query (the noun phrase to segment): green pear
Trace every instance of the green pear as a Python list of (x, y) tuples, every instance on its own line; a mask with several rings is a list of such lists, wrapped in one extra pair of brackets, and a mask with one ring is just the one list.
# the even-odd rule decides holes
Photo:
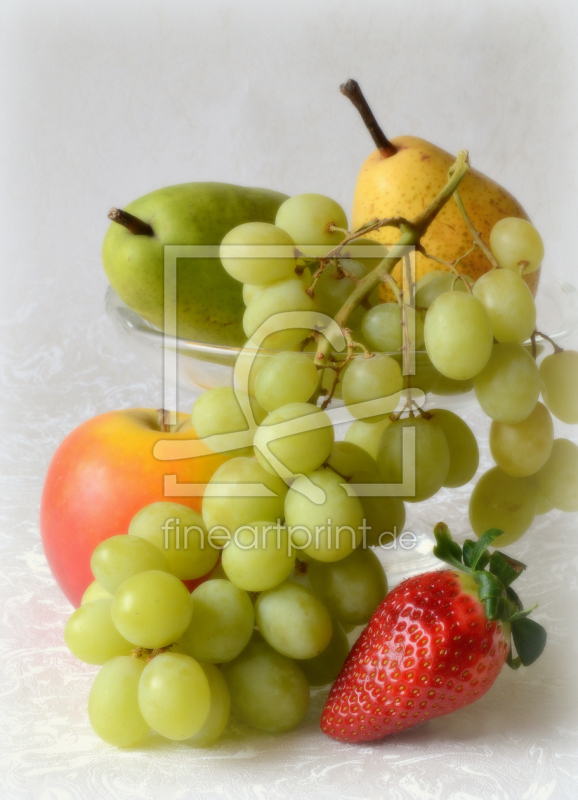
[[(274, 222), (277, 210), (287, 196), (274, 191), (212, 182), (195, 182), (166, 187), (150, 193), (132, 202), (121, 211), (113, 209), (109, 216), (113, 221), (105, 236), (103, 247), (103, 265), (110, 283), (123, 302), (157, 328), (163, 329), (164, 309), (164, 245), (211, 245), (218, 248), (225, 234), (238, 225), (253, 221)], [(245, 307), (242, 296), (242, 285), (227, 274), (219, 258), (215, 257), (179, 258), (177, 262), (177, 333), (178, 337), (237, 347), (245, 340), (242, 323)]]

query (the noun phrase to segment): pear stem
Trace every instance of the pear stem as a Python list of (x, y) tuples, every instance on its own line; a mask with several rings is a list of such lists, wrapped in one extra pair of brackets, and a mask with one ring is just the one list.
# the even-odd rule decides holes
[(357, 81), (351, 79), (340, 86), (341, 93), (349, 99), (358, 111), (376, 146), (381, 152), (385, 159), (397, 153), (397, 148), (388, 139), (380, 127)]
[(108, 218), (112, 221), (117, 223), (128, 229), (133, 235), (143, 235), (151, 237), (154, 237), (154, 232), (151, 226), (128, 212), (117, 208), (112, 208), (108, 214)]
[[(410, 222), (405, 221), (399, 225), (401, 235), (396, 245), (392, 246), (387, 257), (382, 260), (379, 265), (359, 281), (350, 295), (335, 317), (335, 322), (343, 329), (348, 317), (364, 298), (383, 280), (385, 275), (389, 274), (406, 253), (406, 247), (418, 245), (422, 237), (443, 206), (449, 201), (470, 168), (468, 155), (468, 151), (462, 150), (458, 154), (447, 183), (426, 209)], [(322, 334), (314, 362), (320, 367), (325, 363), (330, 351), (329, 341)], [(359, 231), (350, 235), (352, 239), (360, 235)]]

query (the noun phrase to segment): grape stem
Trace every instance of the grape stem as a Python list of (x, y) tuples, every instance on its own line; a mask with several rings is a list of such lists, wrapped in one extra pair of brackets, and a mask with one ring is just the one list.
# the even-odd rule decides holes
[[(372, 222), (348, 236), (341, 246), (365, 232), (389, 225), (400, 228), (400, 237), (397, 244), (392, 246), (387, 256), (369, 273), (361, 279), (335, 317), (335, 321), (343, 329), (349, 316), (359, 304), (393, 269), (405, 254), (408, 247), (415, 247), (439, 212), (450, 199), (469, 170), (470, 166), (467, 150), (461, 150), (458, 154), (447, 183), (430, 204), (417, 216), (411, 221), (398, 218)], [(324, 366), (330, 351), (330, 342), (322, 335), (314, 362), (319, 366)]]
[(338, 364), (330, 365), (335, 373), (334, 380), (331, 389), (321, 405), (321, 409), (325, 410), (331, 402), (339, 382), (340, 374), (346, 366), (354, 357), (355, 353), (355, 349), (362, 349), (364, 353), (364, 358), (370, 358), (375, 355), (370, 351), (364, 345), (353, 340), (350, 329), (346, 328), (342, 330), (347, 346), (347, 355), (345, 359)]
[(552, 345), (554, 349), (554, 353), (559, 353), (565, 350), (555, 342), (552, 338), (545, 334), (537, 330), (535, 330), (532, 335), (532, 351), (535, 359), (536, 354), (535, 339), (536, 335), (541, 337)]
[(477, 242), (475, 242), (470, 249), (452, 261), (447, 261), (429, 253), (419, 243), (415, 248), (427, 258), (432, 260), (445, 266), (455, 274), (455, 278), (461, 280), (464, 284), (468, 292), (471, 294), (472, 290), (470, 285), (463, 274), (457, 269), (457, 265), (475, 250), (479, 246)]
[[(458, 191), (454, 192), (454, 199), (467, 226), (474, 239), (475, 244), (479, 247), (491, 264), (493, 268), (501, 268), (501, 267), (490, 249), (483, 240), (480, 233), (476, 229), (467, 212)], [(448, 175), (452, 175), (453, 165), (449, 170)]]

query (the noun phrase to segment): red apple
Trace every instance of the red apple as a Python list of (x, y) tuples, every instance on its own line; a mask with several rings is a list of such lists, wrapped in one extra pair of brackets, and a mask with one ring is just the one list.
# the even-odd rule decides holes
[[(214, 472), (226, 459), (225, 455), (212, 453), (199, 442), (197, 446), (202, 455), (195, 457), (186, 457), (197, 438), (186, 414), (178, 414), (178, 423), (174, 431), (161, 431), (158, 411), (147, 409), (131, 409), (109, 412), (95, 417), (78, 426), (59, 446), (48, 469), (41, 502), (40, 525), (44, 550), (51, 570), (64, 593), (74, 606), (78, 606), (85, 590), (93, 578), (90, 568), (91, 553), (99, 543), (110, 536), (126, 533), (131, 520), (138, 510), (150, 503), (169, 499), (200, 511), (203, 488)], [(153, 452), (158, 441), (171, 442), (164, 445), (166, 458), (167, 447), (174, 446), (173, 460), (159, 460)], [(196, 496), (187, 495), (187, 485), (195, 484)]]

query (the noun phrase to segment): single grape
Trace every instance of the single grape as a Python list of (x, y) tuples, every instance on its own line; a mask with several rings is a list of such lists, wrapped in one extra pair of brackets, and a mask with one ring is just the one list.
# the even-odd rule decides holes
[(311, 193), (306, 193), (289, 198), (281, 204), (276, 214), (275, 224), (289, 233), (299, 250), (306, 255), (323, 255), (319, 251), (320, 246), (328, 251), (339, 244), (346, 234), (341, 230), (331, 231), (331, 225), (347, 230), (348, 225), (345, 213), (339, 204), (330, 198), (319, 194)]
[(171, 573), (182, 580), (199, 578), (212, 570), (218, 559), (219, 551), (209, 540), (202, 516), (194, 510), (181, 504), (163, 501), (145, 506), (139, 510), (129, 524), (129, 534), (148, 541), (165, 554)]
[(193, 610), (192, 620), (179, 642), (185, 653), (202, 662), (221, 663), (232, 660), (241, 652), (250, 640), (255, 622), (254, 608), (248, 594), (228, 580), (211, 578), (196, 588), (191, 595)]
[(281, 474), (282, 469), (293, 474), (309, 472), (320, 466), (330, 454), (334, 439), (334, 430), (330, 419), (326, 413), (313, 404), (301, 403), (291, 403), (276, 409), (270, 413), (256, 431), (254, 442), (255, 452), (259, 463), (270, 472)]
[(573, 442), (564, 438), (559, 438), (554, 440), (552, 452), (545, 464), (535, 475), (536, 484), (539, 492), (553, 507), (566, 512), (578, 511), (578, 446)]
[(230, 692), (232, 709), (241, 720), (253, 727), (271, 733), (280, 733), (295, 727), (305, 716), (309, 703), (309, 687), (305, 675), (295, 662), (274, 650), (271, 646), (255, 637), (236, 659), (223, 666), (222, 670)]
[(255, 381), (255, 392), (257, 400), (263, 408), (270, 412), (289, 403), (304, 403), (308, 401), (317, 388), (319, 376), (318, 371), (311, 356), (301, 352), (283, 352), (272, 356), (259, 372)]
[[(397, 303), (383, 303), (372, 308), (365, 313), (361, 325), (361, 332), (370, 347), (377, 351), (385, 353), (397, 353), (402, 349), (404, 342), (402, 322), (402, 307)], [(421, 315), (417, 314), (412, 306), (406, 306), (406, 312), (408, 331), (411, 349), (418, 350), (423, 347), (424, 341), (423, 323)]]
[(265, 287), (262, 285), (244, 284), (242, 292), (243, 300), (245, 306), (248, 306), (251, 301), (256, 294)]
[(490, 319), (482, 303), (470, 294), (452, 291), (439, 295), (430, 306), (426, 315), (424, 327), (424, 335), (426, 350), (433, 364), (442, 375), (455, 380), (466, 380), (478, 374), (488, 362), (492, 351), (493, 335)]
[(450, 465), (448, 473), (442, 485), (452, 488), (461, 486), (469, 482), (475, 474), (479, 465), (479, 450), (477, 442), (473, 433), (467, 424), (457, 415), (447, 409), (429, 409), (427, 413), (431, 416), (432, 421), (441, 429), (448, 443), (450, 456)]
[[(432, 421), (419, 416), (399, 419), (394, 422), (383, 432), (380, 442), (377, 461), (381, 477), (385, 484), (400, 484), (397, 497), (410, 502), (420, 502), (434, 495), (444, 484), (448, 476), (451, 460), (448, 442), (441, 428)], [(404, 433), (406, 429), (414, 431), (415, 445), (411, 445), (408, 439), (404, 442)]]
[(536, 491), (532, 479), (515, 477), (510, 476), (498, 467), (494, 467), (482, 475), (474, 487), (469, 504), (469, 518), (473, 530), (479, 538), (487, 529), (496, 528), (503, 530), (504, 534), (491, 543), (497, 548), (509, 545), (521, 537), (530, 526), (535, 516), (536, 504)]
[(224, 268), (231, 276), (242, 283), (264, 285), (291, 278), (295, 274), (296, 263), (294, 251), (295, 245), (291, 237), (285, 230), (265, 222), (250, 222), (238, 226), (227, 233), (223, 239), (220, 248), (220, 257)]
[[(263, 468), (255, 459), (235, 458), (224, 463), (215, 471), (205, 491), (202, 504), (203, 519), (213, 542), (219, 543), (217, 527), (222, 528), (226, 540), (226, 532), (232, 536), (239, 527), (259, 519), (274, 521), (284, 518), (284, 502), (288, 487), (282, 480)], [(245, 494), (239, 496), (234, 494), (235, 490), (239, 491), (239, 486)]]
[(473, 289), (473, 295), (482, 302), (490, 318), (494, 336), (499, 342), (523, 343), (529, 338), (535, 329), (536, 321), (536, 309), (533, 297), (525, 281), (514, 272), (504, 269), (494, 269), (480, 277), (476, 282)]
[(517, 477), (523, 477), (531, 475), (538, 471), (546, 462), (551, 454), (554, 438), (554, 429), (552, 419), (547, 409), (542, 403), (538, 402), (533, 410), (527, 418), (518, 423), (510, 424), (493, 421), (490, 428), (489, 442), (492, 455), (498, 466), (507, 474)]
[(139, 683), (138, 698), (140, 710), (147, 723), (160, 734), (172, 740), (182, 740), (193, 736), (201, 730), (209, 716), (211, 699), (209, 681), (205, 672), (199, 663), (189, 656), (181, 654), (164, 652), (157, 655), (146, 664)]
[(398, 363), (391, 356), (377, 354), (370, 358), (358, 357), (350, 362), (343, 377), (342, 390), (343, 399), (349, 411), (355, 418), (376, 421), (382, 420), (392, 413), (398, 404), (403, 383), (402, 371)]
[(223, 568), (229, 580), (239, 588), (251, 592), (263, 591), (275, 587), (287, 578), (293, 569), (295, 560), (287, 529), (279, 524), (257, 521), (238, 528), (231, 540), (223, 550), (222, 561)]
[(502, 267), (513, 271), (519, 274), (528, 274), (534, 271), (541, 265), (544, 255), (544, 246), (540, 235), (536, 229), (529, 221), (513, 217), (508, 217), (500, 220), (494, 225), (490, 234), (490, 246), (494, 255)]
[(365, 543), (368, 547), (387, 546), (402, 532), (405, 524), (406, 514), (404, 503), (399, 497), (375, 496), (359, 496), (362, 504), (366, 526)]
[(137, 536), (122, 534), (108, 538), (99, 544), (93, 552), (91, 559), (91, 569), (96, 579), (112, 596), (124, 581), (133, 575), (149, 570), (170, 571), (169, 563), (161, 550), (153, 544)]
[(528, 417), (537, 403), (540, 392), (540, 380), (538, 368), (530, 353), (519, 344), (507, 343), (499, 343), (494, 345), (491, 356), (486, 366), (474, 379), (474, 388), (477, 399), (483, 411), (493, 420), (510, 424), (520, 422)]
[(123, 655), (129, 655), (135, 646), (120, 633), (115, 626), (111, 614), (113, 599), (104, 598), (82, 605), (73, 612), (66, 623), (64, 631), (64, 639), (67, 647), (75, 657), (86, 663), (97, 665), (102, 665), (112, 658)]
[[(291, 539), (297, 551), (298, 559), (303, 551), (312, 558), (322, 561), (336, 561), (349, 555), (359, 544), (362, 536), (363, 508), (358, 497), (348, 495), (341, 484), (345, 483), (344, 479), (328, 468), (321, 468), (295, 480), (288, 492), (285, 503), (285, 514), (286, 524), (290, 530)], [(321, 499), (319, 491), (312, 495), (311, 489), (317, 487), (323, 494), (325, 499)]]
[(356, 420), (349, 426), (345, 434), (345, 441), (356, 445), (364, 449), (375, 461), (377, 458), (378, 448), (381, 435), (386, 428), (393, 422), (389, 416), (384, 419), (376, 422), (374, 421)]
[(356, 626), (365, 624), (369, 621), (377, 607), (385, 597), (388, 589), (386, 576), (380, 561), (372, 550), (358, 548), (346, 558), (334, 563), (328, 564), (313, 562), (309, 565), (308, 574), (312, 589), (327, 607), (332, 616), (343, 624)]
[(139, 708), (138, 697), (139, 682), (145, 666), (145, 661), (129, 656), (117, 656), (107, 661), (96, 676), (91, 688), (88, 701), (88, 714), (91, 725), (96, 734), (107, 743), (120, 747), (125, 747), (137, 744), (150, 732), (150, 725), (145, 721)]
[(434, 270), (420, 277), (415, 286), (414, 303), (417, 308), (421, 308), (428, 309), (433, 302), (438, 296), (447, 292), (454, 291), (469, 292), (466, 284), (473, 286), (473, 281), (468, 275), (458, 279), (454, 273), (438, 270)]
[(81, 601), (81, 606), (93, 601), (106, 598), (108, 599), (112, 599), (112, 595), (108, 592), (95, 580), (88, 586), (83, 595)]
[[(296, 278), (290, 280), (279, 282), (266, 287), (255, 295), (247, 307), (243, 317), (243, 326), (246, 336), (250, 339), (264, 323), (277, 315), (286, 312), (314, 312), (318, 309), (315, 301), (307, 292), (301, 280)], [(263, 348), (275, 350), (292, 349), (310, 335), (312, 326), (307, 315), (301, 314), (298, 319), (290, 324), (277, 319), (271, 319), (270, 324), (270, 331), (260, 344)], [(276, 329), (280, 325), (280, 329)]]
[(365, 480), (367, 473), (376, 481), (380, 480), (376, 461), (361, 447), (349, 441), (341, 441), (335, 443), (325, 464), (348, 482), (356, 483), (361, 474)]
[(388, 250), (384, 245), (377, 241), (368, 237), (357, 237), (345, 245), (340, 252), (340, 257), (354, 260), (366, 267), (369, 272), (380, 264), (382, 260), (388, 256)]
[(290, 658), (299, 659), (312, 658), (321, 653), (329, 644), (332, 634), (332, 622), (327, 608), (318, 600), (310, 589), (291, 581), (286, 581), (276, 587), (258, 595), (255, 606), (255, 613), (258, 628), (265, 640), (277, 651)]
[(540, 366), (539, 371), (542, 384), (542, 396), (547, 407), (556, 418), (568, 424), (578, 424), (578, 352), (573, 350), (566, 350), (561, 352), (551, 354), (544, 358)]
[(155, 649), (169, 645), (181, 637), (190, 623), (192, 614), (192, 605), (189, 591), (179, 579), (169, 573), (153, 570), (140, 573), (129, 578), (121, 585), (112, 602), (112, 619), (119, 632), (128, 639), (141, 647)]
[(187, 744), (197, 747), (205, 747), (209, 746), (219, 739), (225, 728), (229, 719), (230, 711), (230, 696), (226, 681), (217, 667), (209, 663), (200, 663), (209, 684), (210, 696), (210, 705), (209, 714), (203, 726), (191, 737), (187, 740)]
[(333, 682), (341, 670), (349, 652), (349, 643), (343, 627), (333, 619), (333, 628), (332, 637), (327, 647), (318, 655), (310, 659), (301, 660), (299, 664), (311, 687), (324, 686)]
[(234, 456), (252, 456), (252, 441), (255, 428), (265, 419), (266, 413), (256, 400), (239, 390), (224, 386), (210, 389), (199, 396), (194, 403), (191, 416), (193, 428), (200, 439), (211, 437), (220, 437), (207, 442), (208, 446), (215, 452), (235, 451)]
[(439, 396), (453, 396), (467, 393), (473, 389), (473, 379), (461, 380), (454, 380), (442, 375), (436, 370), (437, 376), (438, 376), (431, 388), (432, 393)]

